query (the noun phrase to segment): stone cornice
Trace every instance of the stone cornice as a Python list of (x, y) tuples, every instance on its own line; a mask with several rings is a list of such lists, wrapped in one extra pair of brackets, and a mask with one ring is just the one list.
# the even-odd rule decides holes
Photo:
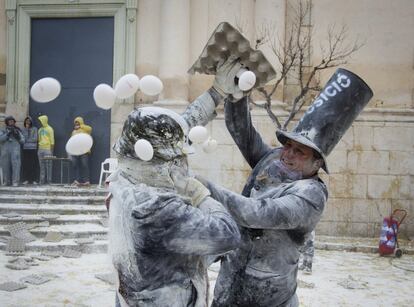
[[(365, 108), (355, 121), (358, 122), (391, 122), (414, 123), (414, 109), (400, 108)], [(185, 101), (167, 100), (169, 101), (162, 101), (154, 102), (154, 104), (172, 109), (181, 110), (185, 109)], [(283, 119), (289, 115), (288, 108), (286, 104), (279, 102), (275, 102), (272, 109), (277, 116)], [(266, 110), (257, 106), (252, 109), (252, 116), (256, 117), (268, 117)], [(222, 104), (217, 108), (218, 118), (223, 118), (223, 106)], [(308, 107), (306, 107), (298, 113), (297, 117), (301, 117)], [(256, 101), (259, 105), (262, 101)]]

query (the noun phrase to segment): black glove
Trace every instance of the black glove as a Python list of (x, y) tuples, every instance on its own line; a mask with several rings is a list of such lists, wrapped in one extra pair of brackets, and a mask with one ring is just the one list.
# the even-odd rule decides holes
[(8, 137), (12, 137), (16, 139), (18, 142), (20, 139), (20, 134), (18, 128), (11, 126), (7, 128), (8, 130)]
[(6, 127), (6, 131), (8, 139), (10, 136), (12, 136), (13, 131), (12, 127)]

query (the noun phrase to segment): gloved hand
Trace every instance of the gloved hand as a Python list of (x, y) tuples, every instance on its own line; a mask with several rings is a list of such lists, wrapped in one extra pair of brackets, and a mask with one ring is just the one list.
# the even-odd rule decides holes
[(190, 198), (193, 206), (198, 207), (204, 199), (210, 195), (210, 191), (201, 183), (197, 179), (190, 177), (186, 176), (183, 171), (178, 168), (172, 169), (170, 174), (177, 192), (182, 195)]
[(14, 138), (18, 141), (20, 141), (20, 134), (17, 128), (14, 128), (12, 134)]
[(12, 135), (13, 131), (11, 127), (6, 127), (6, 129), (7, 137), (13, 136)]
[(234, 101), (238, 100), (242, 98), (244, 94), (242, 90), (238, 86), (235, 82), (236, 75), (241, 70), (242, 66), (238, 58), (234, 56), (229, 56), (226, 61), (218, 64), (215, 79), (212, 87), (224, 97), (229, 97), (230, 101)]
[(20, 135), (18, 130), (16, 130), (18, 129), (12, 126), (10, 126), (6, 128), (7, 132), (7, 135), (9, 138), (12, 137), (18, 141), (20, 140)]

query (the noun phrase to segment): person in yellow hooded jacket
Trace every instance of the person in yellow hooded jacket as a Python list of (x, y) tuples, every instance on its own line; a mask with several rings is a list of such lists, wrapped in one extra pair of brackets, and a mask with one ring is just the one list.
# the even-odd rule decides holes
[(48, 124), (48, 118), (46, 115), (42, 115), (37, 118), (40, 122), (42, 127), (38, 131), (38, 155), (40, 167), (40, 184), (46, 184), (52, 182), (52, 161), (43, 159), (48, 156), (53, 156), (54, 146), (55, 145), (54, 132), (53, 128)]
[[(74, 178), (73, 185), (82, 185), (86, 186), (90, 184), (89, 177), (89, 158), (90, 152), (82, 155), (76, 156), (71, 156), (72, 166), (72, 173)], [(85, 133), (91, 135), (92, 131), (92, 127), (85, 124), (82, 117), (76, 117), (74, 120), (74, 129), (71, 134), (72, 136), (79, 133)]]

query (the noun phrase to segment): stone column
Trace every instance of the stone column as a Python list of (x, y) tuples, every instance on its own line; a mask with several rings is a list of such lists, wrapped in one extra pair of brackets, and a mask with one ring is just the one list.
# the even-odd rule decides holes
[(190, 0), (162, 0), (161, 6), (160, 46), (160, 55), (159, 62), (160, 64), (159, 75), (164, 85), (164, 89), (159, 98), (161, 104), (183, 104), (188, 102), (189, 82), (187, 71), (189, 67), (190, 23)]

